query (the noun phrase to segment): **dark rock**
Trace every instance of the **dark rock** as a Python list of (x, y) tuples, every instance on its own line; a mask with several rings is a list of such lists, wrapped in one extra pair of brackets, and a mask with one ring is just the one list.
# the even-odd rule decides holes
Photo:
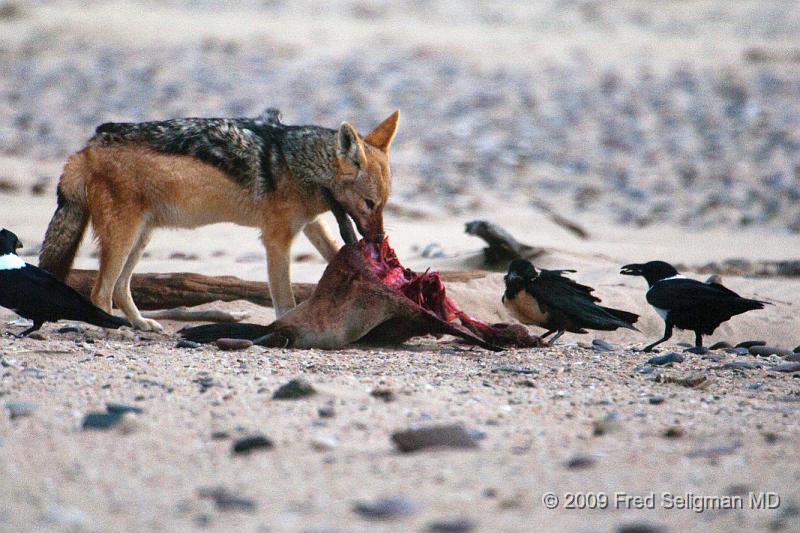
[(715, 458), (720, 456), (733, 454), (742, 445), (738, 441), (732, 444), (709, 448), (700, 448), (689, 452), (687, 456), (691, 458)]
[(5, 406), (9, 413), (10, 418), (13, 419), (30, 416), (38, 409), (37, 405), (29, 402), (7, 402)]
[(209, 488), (202, 488), (197, 491), (200, 498), (213, 499), (217, 509), (221, 511), (238, 511), (251, 512), (255, 511), (257, 506), (255, 501), (249, 498), (245, 498), (232, 493), (222, 487), (213, 487)]
[(320, 406), (317, 411), (318, 416), (321, 418), (333, 418), (335, 415), (335, 411), (334, 406), (328, 405), (326, 406)]
[(306, 380), (302, 378), (296, 378), (281, 386), (274, 394), (272, 398), (281, 400), (292, 399), (297, 399), (311, 396), (317, 393), (312, 385)]
[(272, 449), (274, 446), (273, 441), (264, 435), (259, 434), (245, 437), (236, 440), (232, 447), (232, 452), (235, 454), (248, 454), (254, 451)]
[(780, 440), (780, 436), (777, 434), (773, 432), (763, 432), (762, 436), (767, 444), (773, 444)]
[(746, 386), (747, 389), (752, 390), (760, 390), (763, 386), (763, 384), (761, 383), (751, 383)]
[(194, 349), (202, 347), (202, 344), (200, 343), (184, 339), (177, 341), (176, 346), (177, 348), (181, 348)]
[(382, 400), (387, 403), (395, 400), (395, 394), (391, 389), (378, 387), (372, 390), (370, 394), (371, 396)]
[(709, 347), (709, 350), (716, 350), (729, 349), (734, 347), (729, 343), (725, 341), (720, 341), (713, 344)]
[(227, 431), (215, 431), (211, 433), (210, 438), (213, 440), (222, 440), (227, 439), (231, 436), (230, 435)]
[(707, 354), (710, 350), (706, 347), (691, 347), (685, 349), (684, 352), (696, 354), (701, 355)]
[(646, 522), (633, 522), (621, 525), (616, 529), (617, 533), (666, 533), (667, 529), (663, 526)]
[(719, 362), (723, 361), (726, 357), (725, 355), (721, 354), (707, 354), (702, 357), (703, 360), (708, 360), (714, 362)]
[(754, 346), (749, 348), (749, 353), (756, 356), (763, 357), (767, 357), (771, 355), (777, 355), (781, 357), (786, 357), (794, 354), (792, 351), (788, 349), (779, 348), (775, 347), (761, 346)]
[(583, 469), (592, 467), (596, 462), (594, 458), (590, 456), (586, 455), (579, 455), (572, 456), (565, 464), (565, 466), (570, 469)]
[(143, 413), (143, 409), (135, 406), (131, 406), (123, 404), (117, 403), (106, 403), (106, 409), (108, 413), (117, 414), (121, 415), (126, 413), (130, 413), (139, 414)]
[(789, 363), (785, 363), (773, 366), (768, 368), (768, 370), (776, 372), (791, 373), (800, 372), (800, 362), (791, 362)]
[(72, 333), (80, 333), (84, 330), (81, 327), (73, 325), (67, 325), (57, 329), (57, 333), (61, 334)]
[(105, 430), (110, 429), (119, 424), (123, 420), (123, 415), (116, 413), (107, 413), (93, 412), (85, 415), (82, 424), (82, 430)]
[(49, 338), (41, 331), (35, 331), (26, 336), (27, 339), (38, 340), (46, 340)]
[(663, 435), (667, 438), (674, 439), (681, 438), (686, 435), (685, 429), (680, 426), (671, 426), (664, 431)]
[(468, 519), (464, 518), (457, 518), (457, 519), (442, 521), (431, 522), (426, 528), (429, 533), (467, 533), (472, 531), (476, 528), (475, 523)]
[(594, 421), (593, 424), (593, 436), (602, 436), (612, 432), (620, 428), (620, 415), (615, 412), (607, 414), (603, 419)]
[(618, 348), (612, 344), (602, 339), (593, 339), (592, 344), (592, 349), (596, 351), (607, 352), (614, 351)]
[(382, 498), (371, 501), (363, 501), (357, 502), (354, 506), (354, 511), (364, 518), (372, 520), (387, 520), (406, 517), (414, 514), (418, 507), (416, 503), (409, 499), (403, 496)]
[(253, 342), (249, 340), (245, 339), (240, 339), (221, 338), (215, 341), (215, 343), (218, 348), (224, 351), (235, 351), (244, 350), (249, 348), (253, 346)]
[(756, 362), (736, 361), (731, 361), (720, 366), (724, 369), (729, 369), (750, 370), (758, 368), (764, 366), (764, 363)]
[(400, 452), (408, 453), (428, 448), (474, 448), (478, 446), (473, 436), (460, 425), (443, 425), (408, 430), (394, 433), (391, 438)]
[(655, 396), (651, 396), (648, 400), (649, 403), (653, 405), (658, 405), (664, 403), (665, 399), (663, 396), (657, 395), (653, 395)]
[(783, 358), (788, 362), (800, 362), (800, 353), (795, 352), (791, 354)]
[(800, 353), (800, 345), (799, 345), (792, 350), (796, 353)]
[(744, 341), (739, 343), (735, 345), (735, 348), (747, 348), (748, 350), (752, 347), (757, 346), (766, 346), (766, 341), (752, 340), (750, 341)]
[(670, 353), (650, 357), (647, 362), (652, 365), (660, 366), (668, 364), (676, 363), (680, 363), (684, 361), (684, 357), (682, 355), (675, 352), (668, 352)]
[(503, 365), (492, 369), (492, 373), (505, 372), (519, 374), (529, 375), (538, 374), (539, 370), (535, 368), (531, 368), (515, 366), (511, 365)]

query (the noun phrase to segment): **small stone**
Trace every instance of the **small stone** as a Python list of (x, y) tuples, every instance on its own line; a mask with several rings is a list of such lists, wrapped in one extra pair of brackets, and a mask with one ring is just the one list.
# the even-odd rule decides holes
[(429, 533), (468, 533), (476, 529), (475, 523), (468, 519), (464, 518), (456, 518), (456, 519), (432, 522), (426, 528)]
[(61, 334), (72, 333), (80, 333), (84, 331), (81, 327), (74, 325), (68, 325), (62, 327), (57, 330), (57, 333)]
[(39, 408), (35, 404), (28, 402), (7, 402), (5, 406), (9, 413), (9, 415), (12, 420), (17, 418), (30, 416)]
[(248, 454), (254, 451), (272, 449), (274, 445), (271, 439), (262, 434), (258, 434), (241, 438), (235, 441), (232, 447), (232, 452), (235, 454)]
[(335, 408), (331, 405), (322, 406), (318, 407), (317, 413), (320, 418), (331, 418), (335, 417)]
[(213, 487), (209, 488), (202, 488), (198, 490), (198, 496), (201, 498), (213, 499), (217, 509), (221, 511), (238, 511), (251, 512), (255, 511), (257, 506), (255, 501), (249, 498), (245, 498), (232, 493), (222, 487)]
[(643, 365), (645, 366), (636, 367), (635, 371), (638, 373), (643, 374), (649, 374), (654, 372), (655, 371), (655, 367), (650, 365)]
[(478, 445), (473, 436), (460, 425), (442, 425), (408, 430), (392, 434), (392, 439), (399, 451), (407, 453), (429, 448), (439, 448), (443, 447), (456, 448), (476, 448)]
[(671, 426), (665, 430), (663, 434), (665, 438), (674, 439), (681, 438), (686, 435), (685, 429), (680, 426)]
[(215, 431), (211, 433), (210, 438), (213, 440), (224, 440), (229, 438), (230, 434), (226, 431)]
[(176, 348), (181, 348), (192, 349), (201, 348), (203, 344), (185, 339), (181, 339), (176, 344)]
[(658, 405), (664, 403), (665, 399), (663, 396), (658, 395), (654, 395), (649, 398), (648, 401), (651, 405)]
[(42, 340), (47, 340), (48, 338), (43, 332), (39, 331), (35, 331), (31, 333), (25, 337), (29, 339), (44, 341)]
[(119, 424), (122, 420), (123, 416), (117, 413), (109, 413), (93, 412), (85, 415), (82, 424), (82, 430), (108, 430)]
[(595, 459), (593, 457), (586, 455), (579, 454), (570, 458), (564, 465), (569, 469), (584, 469), (592, 467), (595, 463)]
[(729, 369), (750, 370), (758, 368), (764, 366), (764, 364), (757, 362), (736, 361), (731, 361), (720, 366), (724, 369)]
[(620, 429), (620, 414), (613, 412), (607, 414), (603, 419), (593, 421), (593, 436), (602, 436), (617, 430)]
[(615, 351), (617, 348), (612, 344), (602, 339), (593, 339), (592, 344), (592, 349), (596, 351), (607, 352)]
[(688, 453), (687, 456), (691, 458), (714, 458), (725, 455), (733, 454), (741, 445), (738, 441), (732, 444), (709, 448), (702, 448), (696, 449)]
[(241, 339), (219, 338), (215, 343), (218, 348), (224, 351), (235, 351), (244, 350), (249, 348), (253, 346), (253, 342), (249, 340), (245, 339)]
[(800, 372), (800, 362), (791, 362), (789, 363), (779, 364), (768, 368), (768, 370), (776, 372), (791, 373)]
[(387, 403), (391, 402), (395, 400), (395, 394), (391, 389), (378, 387), (372, 390), (370, 394), (371, 396), (382, 400)]
[(749, 348), (749, 353), (753, 355), (763, 357), (767, 357), (771, 355), (777, 355), (781, 357), (786, 357), (794, 354), (792, 351), (788, 349), (779, 348), (775, 347), (761, 346), (754, 346)]
[(800, 345), (799, 345), (792, 350), (796, 353), (800, 353)]
[(748, 348), (740, 347), (736, 348), (736, 347), (727, 351), (734, 353), (741, 356), (742, 355), (749, 355), (749, 350)]
[(660, 366), (668, 364), (676, 363), (680, 363), (684, 361), (684, 357), (682, 355), (675, 352), (668, 352), (670, 353), (650, 357), (647, 362), (652, 365)]
[(538, 374), (539, 370), (535, 368), (531, 368), (515, 366), (511, 365), (503, 365), (492, 369), (491, 373), (505, 372), (519, 374), (529, 375)]
[(722, 354), (707, 354), (702, 357), (703, 360), (708, 360), (714, 362), (720, 362), (724, 360), (725, 360), (726, 356)]
[(4, 357), (0, 357), (0, 366), (4, 367), (5, 368), (16, 368), (16, 362), (15, 360)]
[(356, 503), (354, 507), (354, 511), (364, 518), (372, 520), (387, 520), (410, 516), (415, 513), (418, 507), (416, 503), (409, 499), (403, 496), (395, 496), (369, 501), (361, 501)]
[(725, 341), (720, 341), (713, 344), (709, 347), (709, 350), (717, 350), (730, 349), (734, 347), (729, 343)]
[(38, 379), (43, 379), (45, 376), (45, 372), (37, 368), (30, 367), (22, 370), (21, 373), (23, 376), (32, 377)]
[(749, 341), (744, 341), (739, 343), (735, 345), (735, 348), (747, 348), (748, 350), (752, 347), (757, 346), (765, 346), (766, 342), (765, 341), (755, 340), (751, 340)]
[(761, 383), (751, 383), (746, 386), (747, 389), (752, 390), (760, 390), (763, 386), (763, 384)]
[(632, 522), (619, 526), (617, 529), (617, 533), (666, 533), (667, 529), (665, 527), (647, 522)]
[(312, 449), (322, 452), (330, 451), (334, 450), (337, 446), (337, 441), (333, 436), (327, 435), (313, 435), (310, 441)]
[(762, 436), (767, 444), (772, 444), (776, 443), (780, 439), (779, 435), (773, 432), (763, 432)]
[(281, 400), (290, 399), (297, 399), (311, 396), (317, 393), (312, 385), (306, 380), (302, 378), (296, 378), (281, 386), (273, 395), (272, 398)]
[(143, 409), (137, 407), (124, 404), (116, 403), (106, 403), (106, 409), (108, 413), (123, 415), (122, 414), (130, 413), (139, 414), (143, 413)]
[(701, 347), (703, 346), (699, 347), (694, 347), (686, 348), (683, 352), (690, 353), (700, 355), (708, 354), (709, 350), (707, 347)]

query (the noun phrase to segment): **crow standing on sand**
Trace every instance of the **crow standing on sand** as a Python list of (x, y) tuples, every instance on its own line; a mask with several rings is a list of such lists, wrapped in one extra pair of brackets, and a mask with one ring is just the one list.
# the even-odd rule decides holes
[(504, 304), (521, 323), (540, 326), (548, 330), (541, 338), (557, 332), (551, 340), (551, 344), (566, 331), (574, 333), (587, 333), (587, 329), (611, 331), (621, 327), (636, 330), (633, 325), (638, 319), (638, 315), (629, 312), (597, 305), (600, 299), (592, 295), (593, 289), (561, 275), (574, 270), (542, 270), (538, 272), (528, 260), (516, 259), (511, 262), (507, 275), (504, 278), (506, 289), (502, 299)]
[(652, 261), (642, 264), (631, 264), (623, 266), (620, 274), (645, 277), (649, 285), (646, 298), (665, 322), (665, 332), (663, 338), (645, 347), (643, 351), (648, 352), (671, 337), (673, 328), (695, 331), (695, 347), (690, 350), (696, 353), (703, 352), (702, 335), (710, 335), (722, 323), (734, 316), (751, 310), (762, 309), (766, 302), (743, 298), (733, 291), (725, 287), (712, 278), (706, 283), (684, 277), (671, 265), (662, 261)]
[(127, 320), (113, 316), (96, 307), (72, 288), (55, 279), (49, 272), (26, 263), (16, 255), (16, 250), (22, 247), (16, 235), (3, 228), (0, 232), (0, 306), (9, 308), (21, 316), (33, 321), (33, 326), (18, 335), (23, 337), (41, 328), (44, 322), (54, 322), (60, 319), (81, 321), (102, 327), (114, 329), (131, 325)]

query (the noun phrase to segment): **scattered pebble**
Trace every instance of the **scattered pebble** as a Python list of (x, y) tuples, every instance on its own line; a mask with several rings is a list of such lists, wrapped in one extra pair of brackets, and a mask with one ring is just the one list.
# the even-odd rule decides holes
[(372, 390), (370, 394), (371, 396), (382, 400), (387, 403), (395, 400), (395, 394), (391, 389), (379, 387)]
[(518, 374), (529, 375), (534, 375), (539, 373), (539, 370), (535, 368), (522, 367), (518, 366), (507, 365), (503, 365), (492, 369), (492, 373), (505, 372)]
[(331, 405), (327, 405), (325, 406), (321, 406), (317, 408), (317, 413), (320, 418), (331, 418), (335, 417), (335, 408)]
[(751, 340), (749, 341), (744, 341), (739, 343), (735, 345), (735, 348), (745, 348), (749, 349), (755, 346), (765, 346), (767, 342), (758, 340)]
[(725, 341), (719, 341), (709, 346), (709, 350), (717, 350), (730, 349), (734, 347), (729, 343)]
[(781, 348), (764, 346), (754, 346), (749, 348), (749, 353), (753, 355), (763, 357), (767, 357), (771, 355), (777, 355), (781, 357), (786, 357), (791, 355), (794, 353), (790, 350)]
[(111, 413), (93, 412), (85, 415), (82, 422), (82, 430), (107, 430), (116, 426), (122, 422), (123, 416), (118, 413)]
[(29, 402), (6, 402), (5, 406), (9, 413), (9, 415), (12, 420), (17, 418), (30, 416), (38, 409), (37, 405)]
[(176, 348), (182, 348), (192, 349), (201, 348), (203, 344), (185, 339), (180, 339), (176, 344)]
[(678, 353), (674, 352), (670, 352), (666, 354), (653, 356), (649, 358), (647, 362), (652, 365), (660, 366), (670, 364), (676, 363), (680, 363), (684, 361), (684, 356)]
[(249, 340), (245, 339), (240, 339), (221, 338), (215, 341), (215, 343), (218, 348), (225, 351), (235, 351), (244, 350), (249, 348), (253, 346), (253, 342)]
[(593, 339), (592, 344), (592, 348), (596, 351), (605, 352), (609, 352), (617, 350), (616, 346), (602, 339)]
[(274, 445), (272, 440), (262, 434), (257, 434), (238, 439), (233, 443), (232, 450), (233, 454), (249, 454), (254, 451), (272, 449)]
[(413, 515), (417, 510), (419, 506), (415, 502), (404, 496), (393, 496), (370, 501), (359, 501), (354, 506), (354, 511), (364, 518), (372, 520), (387, 520), (405, 517)]
[(749, 355), (749, 348), (740, 347), (739, 348), (735, 348), (728, 350), (729, 352), (734, 353), (741, 356), (742, 355)]
[(665, 397), (659, 395), (655, 395), (650, 397), (649, 396), (648, 403), (652, 405), (659, 405), (665, 402)]
[(684, 428), (680, 426), (671, 426), (665, 430), (663, 434), (665, 438), (674, 439), (681, 438), (685, 436), (686, 432)]
[(143, 413), (143, 409), (137, 407), (124, 404), (116, 403), (106, 403), (106, 409), (108, 413), (123, 415), (122, 414), (130, 413), (139, 414)]
[(786, 373), (791, 373), (800, 372), (800, 362), (790, 362), (776, 365), (768, 368), (770, 371)]
[(328, 435), (313, 435), (310, 440), (311, 446), (314, 450), (323, 452), (330, 451), (334, 450), (337, 446), (337, 442), (334, 436)]
[(474, 522), (466, 518), (456, 518), (456, 519), (431, 522), (426, 528), (429, 533), (468, 533), (475, 530), (476, 526)]
[(594, 458), (587, 455), (579, 454), (570, 458), (564, 465), (569, 469), (584, 469), (592, 467), (596, 462)]
[(758, 362), (732, 361), (721, 365), (721, 368), (725, 369), (729, 369), (750, 370), (762, 367), (765, 364)]
[(233, 511), (254, 512), (257, 507), (256, 502), (252, 499), (243, 497), (235, 494), (222, 487), (212, 487), (208, 488), (202, 488), (197, 491), (200, 498), (211, 499), (213, 500), (217, 509), (221, 511)]
[(79, 326), (75, 325), (68, 325), (60, 328), (56, 330), (58, 334), (75, 333), (81, 333), (85, 330)]
[(699, 448), (691, 451), (686, 455), (691, 458), (714, 458), (725, 455), (729, 455), (735, 453), (741, 445), (741, 443), (737, 442), (732, 444), (709, 448)]
[(475, 448), (479, 446), (473, 436), (460, 425), (442, 425), (413, 429), (394, 433), (391, 438), (399, 451), (406, 453), (429, 448), (439, 448), (443, 447), (454, 448)]
[(44, 332), (40, 331), (35, 331), (31, 333), (25, 338), (29, 339), (43, 341), (48, 339)]
[(613, 412), (607, 414), (603, 419), (593, 421), (593, 436), (602, 436), (617, 430), (621, 428), (620, 421), (621, 418), (619, 413)]
[(298, 399), (308, 397), (316, 394), (316, 390), (308, 381), (303, 378), (297, 378), (288, 382), (275, 391), (272, 398), (281, 400), (290, 399)]

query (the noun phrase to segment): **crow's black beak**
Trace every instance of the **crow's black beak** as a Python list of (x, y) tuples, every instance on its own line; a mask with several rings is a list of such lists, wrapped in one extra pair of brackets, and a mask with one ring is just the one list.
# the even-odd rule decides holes
[(16, 249), (20, 249), (23, 248), (23, 244), (19, 241), (18, 242), (17, 240)]
[(641, 265), (635, 264), (630, 264), (622, 267), (621, 266), (620, 275), (638, 276), (642, 275)]

